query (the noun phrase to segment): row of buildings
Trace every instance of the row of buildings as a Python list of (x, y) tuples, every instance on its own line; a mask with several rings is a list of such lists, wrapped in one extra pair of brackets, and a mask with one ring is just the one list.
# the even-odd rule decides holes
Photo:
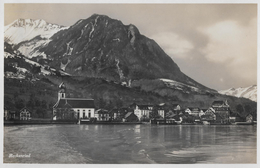
[(198, 122), (204, 122), (226, 124), (243, 120), (250, 122), (254, 120), (250, 113), (246, 118), (242, 118), (238, 113), (233, 113), (230, 109), (230, 107), (227, 101), (214, 101), (211, 106), (206, 109), (202, 109), (198, 107), (190, 107), (182, 108), (180, 104), (164, 104), (164, 103), (156, 105), (149, 104), (147, 105), (133, 103), (129, 107), (123, 108), (116, 108), (109, 111), (104, 109), (95, 110), (94, 99), (70, 98), (66, 98), (66, 85), (62, 82), (59, 86), (58, 99), (57, 103), (53, 106), (53, 120), (67, 119), (71, 118), (80, 119), (89, 119), (93, 118), (98, 121), (117, 121), (121, 122), (146, 121), (150, 121), (151, 119), (166, 120), (176, 121), (183, 122)]
[[(109, 111), (105, 109), (95, 109), (94, 99), (72, 98), (66, 98), (66, 87), (63, 82), (59, 85), (58, 100), (53, 107), (53, 120), (69, 120), (73, 119), (80, 120), (108, 121), (121, 122), (149, 122), (154, 119), (159, 120), (166, 122), (191, 123), (203, 123), (201, 122), (214, 123), (225, 124), (242, 121), (253, 122), (253, 118), (251, 114), (243, 118), (237, 113), (233, 113), (230, 109), (230, 107), (227, 101), (214, 101), (211, 106), (206, 109), (202, 109), (198, 107), (188, 107), (184, 108), (179, 104), (163, 104), (165, 103), (154, 105), (150, 104), (146, 105), (134, 103), (125, 108), (115, 108)], [(5, 120), (12, 119), (27, 120), (31, 120), (31, 113), (28, 108), (24, 108), (19, 111), (19, 113), (5, 110)]]

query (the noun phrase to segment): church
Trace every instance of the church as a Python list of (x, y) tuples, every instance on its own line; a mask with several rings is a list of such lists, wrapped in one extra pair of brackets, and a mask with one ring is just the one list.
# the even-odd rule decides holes
[(58, 99), (57, 103), (53, 106), (53, 120), (57, 120), (76, 119), (81, 119), (88, 118), (88, 119), (96, 117), (94, 116), (95, 108), (94, 101), (93, 99), (75, 98), (67, 98), (66, 95), (66, 87), (63, 81), (59, 86)]

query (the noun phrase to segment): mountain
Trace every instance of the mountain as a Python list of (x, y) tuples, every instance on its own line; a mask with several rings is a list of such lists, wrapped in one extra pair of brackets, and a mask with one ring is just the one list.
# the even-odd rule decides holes
[(185, 84), (211, 91), (213, 90), (202, 85), (192, 79), (181, 72), (178, 66), (160, 47), (155, 41), (144, 36), (140, 33), (136, 26), (132, 25), (124, 25), (121, 21), (109, 18), (108, 16), (95, 14), (88, 18), (80, 20), (67, 29), (59, 31), (50, 38), (50, 42), (39, 50), (40, 53), (44, 53), (47, 57), (47, 59), (51, 59), (50, 66), (59, 67), (68, 73), (77, 76), (81, 76), (101, 78), (118, 82), (124, 82), (130, 85), (131, 81), (143, 79), (156, 79), (163, 78), (178, 81)]
[(17, 44), (23, 41), (27, 41), (32, 39), (37, 36), (41, 36), (43, 38), (48, 38), (52, 36), (54, 34), (62, 29), (67, 28), (65, 27), (54, 24), (48, 23), (45, 21), (41, 19), (37, 20), (27, 19), (18, 19), (16, 20), (10, 24), (4, 27), (4, 38), (5, 42), (7, 42), (11, 44)]
[(227, 90), (222, 90), (218, 92), (221, 94), (228, 95), (238, 97), (243, 97), (251, 100), (257, 102), (257, 85), (251, 85), (253, 86), (246, 87), (244, 88), (240, 87), (236, 89), (235, 88), (231, 88)]
[(46, 21), (39, 19), (41, 20), (23, 19), (20, 19), (16, 20), (12, 23), (4, 27), (4, 40), (10, 44), (12, 44), (16, 45), (16, 49), (21, 53), (24, 55), (28, 56), (30, 58), (37, 56), (41, 56), (45, 58), (46, 57), (44, 53), (39, 53), (38, 50), (40, 48), (47, 44), (50, 40), (49, 39), (52, 35), (59, 31), (63, 29), (66, 29), (67, 27), (60, 26), (55, 24), (47, 23)]
[[(39, 101), (46, 101), (50, 109), (57, 99), (57, 87), (62, 81), (67, 84), (68, 96), (75, 97), (94, 98), (97, 108), (105, 108), (109, 109), (117, 107), (126, 107), (134, 102), (141, 104), (178, 103), (184, 108), (190, 106), (204, 108), (208, 108), (214, 100), (227, 100), (234, 111), (237, 105), (250, 105), (253, 112), (256, 108), (256, 103), (248, 99), (222, 95), (213, 89), (207, 87), (195, 81), (183, 73), (175, 62), (165, 53), (155, 41), (141, 34), (136, 26), (132, 24), (126, 26), (120, 21), (104, 15), (93, 15), (86, 19), (81, 19), (71, 26), (66, 28), (62, 28), (53, 35), (47, 35), (39, 34), (18, 43), (8, 43), (8, 38), (5, 38), (4, 62), (5, 84), (4, 92), (5, 107), (15, 107), (18, 109), (24, 105), (28, 104), (34, 108), (39, 106)], [(18, 34), (8, 35), (4, 35), (10, 39), (15, 39)], [(22, 37), (26, 37), (23, 33), (18, 35)], [(26, 24), (28, 19), (22, 25)]]

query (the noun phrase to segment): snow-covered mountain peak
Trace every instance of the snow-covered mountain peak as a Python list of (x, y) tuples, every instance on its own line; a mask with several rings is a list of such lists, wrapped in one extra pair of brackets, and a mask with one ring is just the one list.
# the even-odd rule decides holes
[(64, 27), (59, 25), (48, 23), (44, 20), (40, 19), (36, 20), (30, 19), (18, 19), (6, 26), (5, 27), (4, 29), (5, 41), (9, 43), (16, 44), (17, 44), (23, 41), (28, 41), (35, 37), (40, 35), (43, 38), (49, 38), (54, 34), (60, 30), (62, 29), (66, 29), (68, 27)]
[(242, 97), (246, 98), (251, 99), (251, 100), (256, 102), (257, 100), (257, 85), (251, 85), (253, 86), (245, 87), (240, 87), (236, 89), (233, 88), (225, 90), (219, 91), (220, 94), (222, 94), (238, 97)]

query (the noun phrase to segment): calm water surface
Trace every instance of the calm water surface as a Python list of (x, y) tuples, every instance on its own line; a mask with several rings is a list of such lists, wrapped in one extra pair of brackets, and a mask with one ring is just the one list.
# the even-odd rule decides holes
[[(4, 163), (75, 163), (79, 164), (84, 163), (113, 163), (115, 164), (120, 163), (124, 164), (131, 163), (166, 163), (170, 164), (181, 163), (256, 163), (257, 135), (257, 126), (240, 126), (230, 125), (226, 126), (182, 125), (159, 125), (161, 126), (153, 125), (28, 125), (24, 126), (4, 126)], [(19, 155), (30, 154), (30, 158), (9, 157), (10, 154)]]

